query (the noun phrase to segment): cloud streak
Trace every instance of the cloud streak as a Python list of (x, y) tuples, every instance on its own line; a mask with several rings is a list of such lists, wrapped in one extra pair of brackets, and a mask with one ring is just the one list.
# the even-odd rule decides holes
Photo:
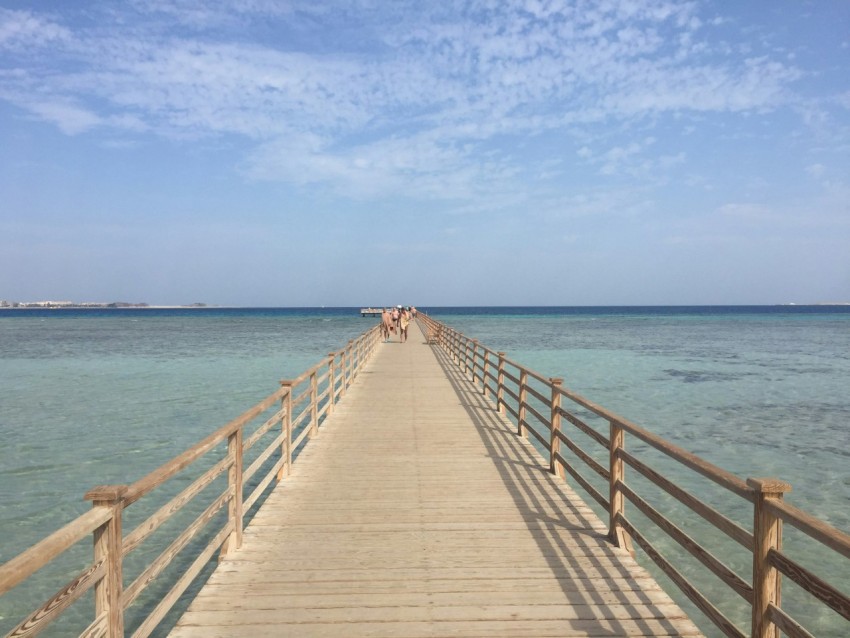
[[(735, 112), (774, 109), (786, 102), (799, 71), (769, 57), (754, 57), (741, 63), (724, 57), (706, 43), (711, 32), (693, 3), (624, 0), (610, 3), (544, 2), (471, 3), (461, 8), (451, 4), (430, 9), (408, 6), (409, 11), (387, 16), (365, 2), (352, 8), (372, 38), (352, 53), (298, 41), (307, 24), (325, 17), (307, 14), (307, 5), (243, 1), (229, 6), (188, 1), (135, 3), (136, 12), (107, 14), (112, 23), (95, 27), (25, 11), (0, 12), (0, 46), (6, 71), (0, 78), (0, 96), (33, 116), (53, 123), (70, 135), (105, 127), (130, 134), (146, 131), (171, 138), (237, 135), (257, 144), (249, 159), (253, 173), (268, 179), (293, 179), (291, 151), (299, 148), (319, 179), (337, 174), (341, 190), (357, 173), (356, 156), (373, 163), (389, 149), (408, 145), (424, 152), (402, 159), (396, 149), (380, 170), (391, 183), (411, 176), (456, 174), (464, 144), (483, 146), (504, 138), (561, 132), (585, 125), (603, 125), (673, 113)], [(289, 23), (280, 43), (243, 42), (235, 25), (261, 19)], [(170, 19), (137, 21), (138, 14)], [(55, 63), (37, 56), (47, 48)], [(304, 139), (323, 139), (322, 144), (304, 144)]]

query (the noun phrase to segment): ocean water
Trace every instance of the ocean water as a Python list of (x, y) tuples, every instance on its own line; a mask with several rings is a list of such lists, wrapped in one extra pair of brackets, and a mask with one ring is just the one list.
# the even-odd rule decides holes
[[(295, 376), (373, 325), (376, 319), (360, 317), (356, 309), (207, 309), (181, 310), (0, 310), (0, 429), (5, 445), (0, 461), (0, 563), (5, 561), (90, 507), (81, 496), (94, 485), (133, 482), (276, 390), (278, 379)], [(776, 476), (793, 484), (787, 500), (847, 532), (850, 524), (850, 306), (782, 307), (608, 308), (425, 308), (436, 318), (545, 375), (564, 377), (566, 387), (742, 477)], [(790, 585), (783, 596), (817, 636), (843, 636), (849, 632), (847, 622), (795, 595)], [(681, 482), (746, 523), (749, 510), (685, 472)], [(721, 585), (697, 575), (705, 569), (685, 567), (735, 620), (744, 623), (745, 608)], [(850, 588), (847, 562), (839, 563), (800, 542), (800, 556), (811, 559), (847, 592)], [(15, 592), (0, 600), (0, 631), (10, 631), (30, 594)], [(716, 548), (748, 579), (748, 562), (721, 538)], [(698, 522), (682, 524), (697, 539), (714, 543), (712, 531)], [(675, 546), (661, 543), (663, 548), (676, 556)], [(659, 504), (677, 507), (658, 494)], [(712, 636), (711, 626), (699, 623)]]

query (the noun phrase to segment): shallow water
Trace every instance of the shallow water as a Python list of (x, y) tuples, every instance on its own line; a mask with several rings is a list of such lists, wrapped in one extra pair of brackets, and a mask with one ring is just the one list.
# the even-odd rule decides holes
[[(359, 317), (356, 309), (268, 310), (207, 310), (159, 311), (0, 311), (0, 431), (6, 444), (0, 465), (0, 563), (89, 508), (81, 496), (95, 484), (132, 482), (201, 439), (276, 389), (278, 379), (295, 376), (374, 324), (375, 319)], [(566, 386), (741, 477), (778, 476), (794, 485), (788, 500), (844, 530), (850, 525), (850, 308), (569, 309), (433, 309), (431, 314), (495, 350), (505, 350), (510, 358), (546, 375), (565, 377)], [(818, 636), (845, 636), (847, 623), (825, 614), (810, 627)], [(0, 630), (10, 630), (22, 601), (13, 597), (0, 600)], [(711, 493), (697, 478), (681, 477), (687, 487)], [(731, 615), (741, 614), (740, 605), (730, 601)], [(732, 595), (709, 583), (720, 598)], [(711, 533), (694, 523), (694, 535)], [(805, 604), (801, 613), (817, 615)]]

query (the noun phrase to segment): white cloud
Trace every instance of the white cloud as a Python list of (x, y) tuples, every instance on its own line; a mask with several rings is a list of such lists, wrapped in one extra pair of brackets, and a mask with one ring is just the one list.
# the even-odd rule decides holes
[(305, 186), (328, 186), (340, 193), (365, 198), (378, 196), (393, 197), (421, 197), (440, 200), (465, 200), (476, 199), (483, 203), (497, 198), (516, 171), (510, 165), (495, 158), (488, 160), (472, 160), (469, 149), (441, 143), (439, 139), (427, 134), (415, 136), (381, 139), (355, 146), (336, 147), (331, 139), (313, 135), (298, 135), (286, 136), (262, 145), (247, 160), (244, 171), (254, 179), (281, 180)]
[(773, 216), (772, 212), (765, 206), (761, 204), (751, 203), (729, 203), (718, 207), (717, 212), (721, 216), (736, 218), (742, 220), (757, 221), (761, 221), (769, 219)]
[(585, 146), (576, 151), (578, 156), (589, 164), (598, 167), (599, 174), (608, 176), (623, 174), (642, 177), (646, 179), (656, 178), (667, 170), (684, 163), (687, 155), (683, 152), (672, 154), (656, 154), (651, 151), (657, 140), (652, 135), (625, 145), (612, 147), (607, 150), (595, 153)]
[(144, 15), (163, 16), (180, 24), (195, 29), (202, 30), (224, 26), (237, 26), (247, 18), (254, 16), (271, 17), (289, 14), (293, 9), (294, 3), (272, 0), (131, 0), (130, 4), (135, 10)]
[(633, 142), (626, 147), (614, 147), (604, 154), (601, 159), (602, 163), (600, 171), (603, 174), (610, 175), (617, 172), (620, 165), (625, 161), (634, 156), (642, 151), (643, 146), (637, 142)]
[[(799, 71), (764, 56), (740, 61), (710, 55), (698, 4), (656, 0), (613, 0), (604, 4), (558, 1), (473, 2), (463, 13), (451, 5), (408, 5), (388, 9), (365, 0), (352, 4), (315, 6), (298, 0), (280, 4), (268, 0), (198, 1), (137, 0), (128, 11), (113, 8), (103, 14), (111, 21), (95, 28), (57, 21), (31, 12), (0, 12), (0, 43), (9, 47), (22, 74), (0, 74), (0, 96), (72, 135), (101, 127), (181, 138), (236, 134), (255, 145), (244, 165), (251, 176), (303, 184), (332, 183), (337, 190), (361, 196), (385, 191), (470, 197), (525, 171), (529, 160), (513, 153), (513, 141), (598, 125), (624, 125), (670, 113), (744, 112), (772, 109), (786, 101)], [(586, 142), (578, 152), (579, 159), (596, 163), (603, 174), (638, 173), (671, 166), (685, 158), (680, 152), (654, 159), (641, 158), (651, 145), (642, 134), (603, 152)], [(336, 27), (346, 19), (358, 27), (352, 50), (334, 48), (333, 37), (316, 26)], [(24, 41), (52, 47), (35, 64), (21, 48)], [(266, 37), (249, 44), (244, 33), (262, 22), (264, 33), (282, 32), (278, 40)]]
[(102, 119), (90, 111), (70, 103), (42, 101), (29, 103), (29, 108), (35, 115), (56, 125), (65, 133), (71, 135), (80, 134), (97, 126), (102, 123)]
[(6, 48), (26, 51), (33, 47), (39, 48), (54, 43), (70, 39), (70, 31), (52, 20), (41, 17), (29, 11), (17, 11), (0, 8), (0, 50)]

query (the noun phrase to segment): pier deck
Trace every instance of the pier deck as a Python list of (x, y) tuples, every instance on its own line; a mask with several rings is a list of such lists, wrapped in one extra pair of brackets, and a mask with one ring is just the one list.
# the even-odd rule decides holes
[(294, 465), (291, 474), (278, 485), (246, 529), (242, 548), (224, 559), (170, 634), (174, 637), (391, 636), (698, 636), (699, 630), (628, 553), (607, 543), (607, 528), (562, 480), (549, 473), (540, 456), (450, 362), (441, 349), (427, 345), (415, 322), (408, 343), (383, 343)]

